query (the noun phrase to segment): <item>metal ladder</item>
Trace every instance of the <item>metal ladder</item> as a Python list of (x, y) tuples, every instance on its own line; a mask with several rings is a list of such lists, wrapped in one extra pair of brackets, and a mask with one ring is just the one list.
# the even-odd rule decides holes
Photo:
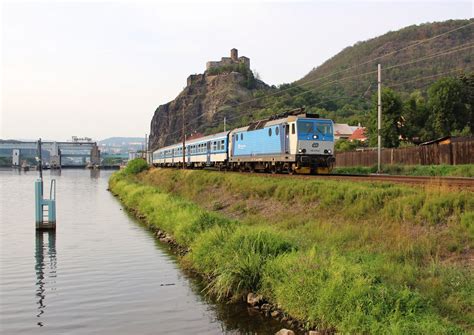
[(48, 205), (42, 205), (42, 223), (49, 223), (49, 209)]

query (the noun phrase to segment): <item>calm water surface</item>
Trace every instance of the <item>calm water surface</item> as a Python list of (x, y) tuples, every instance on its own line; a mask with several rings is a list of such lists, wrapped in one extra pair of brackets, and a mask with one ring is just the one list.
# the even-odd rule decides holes
[(202, 283), (181, 271), (174, 256), (147, 231), (124, 212), (119, 202), (106, 190), (110, 171), (64, 170), (57, 176), (45, 171), (45, 186), (51, 178), (57, 178), (57, 233), (36, 233), (34, 221), (34, 180), (38, 177), (36, 172), (20, 173), (0, 170), (0, 331), (4, 334), (194, 334), (248, 333), (271, 334), (283, 327), (277, 321), (257, 315), (251, 316), (244, 304), (219, 304), (209, 300), (201, 293)]

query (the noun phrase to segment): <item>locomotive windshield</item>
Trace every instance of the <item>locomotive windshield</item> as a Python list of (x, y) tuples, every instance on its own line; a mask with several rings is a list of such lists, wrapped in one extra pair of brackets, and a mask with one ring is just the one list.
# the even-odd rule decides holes
[(318, 123), (317, 122), (316, 127), (317, 132), (323, 135), (331, 134), (332, 132), (331, 125), (329, 124), (324, 124)]
[(298, 138), (301, 140), (332, 140), (333, 131), (331, 122), (326, 120), (300, 120), (297, 122), (298, 130)]

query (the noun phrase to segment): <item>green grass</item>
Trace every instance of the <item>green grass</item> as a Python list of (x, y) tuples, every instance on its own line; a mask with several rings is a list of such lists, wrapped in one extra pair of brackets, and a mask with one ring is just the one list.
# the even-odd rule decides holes
[(469, 259), (472, 255), (474, 231), (474, 197), (467, 191), (451, 192), (441, 187), (421, 188), (381, 183), (358, 183), (316, 179), (282, 178), (260, 175), (165, 169), (154, 169), (137, 175), (128, 175), (122, 172), (114, 174), (110, 180), (110, 190), (119, 195), (124, 205), (144, 215), (146, 223), (171, 233), (179, 243), (191, 250), (181, 261), (207, 278), (207, 291), (221, 299), (238, 299), (249, 292), (260, 292), (291, 315), (305, 322), (307, 327), (334, 328), (343, 333), (437, 334), (468, 333), (474, 331), (473, 304), (474, 280)]
[[(383, 165), (382, 168), (383, 172), (388, 174), (395, 175), (422, 176), (441, 176), (464, 177), (474, 177), (474, 164), (466, 164), (464, 165)], [(334, 169), (332, 173), (339, 174), (369, 174), (377, 172), (377, 166), (376, 165), (369, 167), (362, 166), (346, 167), (339, 167)]]

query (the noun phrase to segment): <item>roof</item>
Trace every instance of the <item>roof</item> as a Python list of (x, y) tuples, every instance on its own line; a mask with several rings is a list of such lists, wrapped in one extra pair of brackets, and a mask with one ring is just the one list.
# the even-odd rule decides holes
[(420, 146), (432, 144), (441, 142), (447, 140), (451, 138), (451, 136), (445, 136), (434, 140), (428, 141), (420, 144)]
[(362, 127), (358, 127), (352, 134), (348, 139), (351, 140), (362, 140), (362, 141), (367, 139), (366, 130), (366, 128)]
[(337, 135), (352, 135), (353, 131), (349, 125), (347, 124), (341, 124), (335, 123), (334, 126), (334, 134)]
[[(227, 132), (222, 132), (215, 134), (201, 137), (192, 139), (190, 140), (187, 139), (185, 142), (186, 146), (189, 145), (196, 143), (208, 141), (217, 138), (226, 137), (229, 132), (230, 131), (225, 131)], [(153, 151), (163, 150), (167, 150), (172, 149), (176, 147), (182, 147), (182, 142), (178, 142), (171, 145), (164, 147), (157, 148)]]

